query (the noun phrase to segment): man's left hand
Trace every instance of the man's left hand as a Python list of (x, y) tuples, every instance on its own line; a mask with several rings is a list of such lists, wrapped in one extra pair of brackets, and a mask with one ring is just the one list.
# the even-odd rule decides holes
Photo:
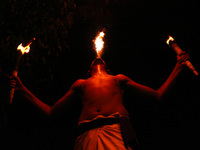
[(190, 58), (189, 54), (184, 51), (184, 52), (181, 53), (177, 55), (177, 63), (182, 64), (180, 65), (185, 65), (185, 61), (190, 59)]

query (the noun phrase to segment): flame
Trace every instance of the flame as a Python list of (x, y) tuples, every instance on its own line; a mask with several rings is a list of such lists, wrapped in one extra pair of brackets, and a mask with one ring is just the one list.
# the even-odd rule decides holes
[(28, 53), (30, 50), (30, 45), (28, 45), (24, 47), (22, 46), (22, 42), (17, 48), (18, 51), (19, 49), (22, 53), (23, 56), (24, 53)]
[(22, 45), (22, 42), (17, 48), (17, 50), (20, 50), (23, 56), (24, 53), (28, 53), (30, 50), (30, 45), (33, 43), (31, 42), (37, 38), (33, 38), (25, 47)]
[(104, 43), (103, 39), (105, 35), (104, 31), (103, 31), (99, 33), (93, 41), (95, 45), (95, 49), (97, 53), (97, 56), (100, 57), (100, 55), (102, 51), (102, 50), (104, 47)]
[(171, 41), (174, 41), (174, 38), (172, 36), (168, 36), (170, 37), (166, 40), (166, 42), (169, 46), (169, 42)]

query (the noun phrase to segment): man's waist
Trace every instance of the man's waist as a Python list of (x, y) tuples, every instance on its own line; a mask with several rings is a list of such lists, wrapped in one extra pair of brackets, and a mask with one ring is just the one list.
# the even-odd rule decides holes
[(83, 108), (82, 112), (79, 118), (79, 123), (77, 124), (83, 123), (81, 122), (86, 122), (100, 118), (105, 118), (110, 117), (114, 118), (112, 117), (127, 116), (128, 118), (129, 114), (126, 109), (124, 109), (120, 107), (112, 108), (108, 109), (104, 108), (106, 107), (100, 108), (99, 109), (95, 107), (93, 108), (85, 108), (85, 109)]
[(89, 122), (85, 122), (78, 125), (78, 129), (77, 132), (78, 136), (90, 130), (101, 127), (105, 125), (110, 125), (120, 123), (120, 122), (119, 118), (98, 118), (100, 119), (93, 120)]

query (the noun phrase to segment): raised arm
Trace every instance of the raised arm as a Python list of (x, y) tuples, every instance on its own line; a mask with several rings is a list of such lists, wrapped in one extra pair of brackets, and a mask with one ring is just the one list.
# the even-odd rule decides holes
[(131, 79), (124, 75), (120, 74), (116, 76), (118, 77), (118, 78), (121, 82), (121, 83), (124, 87), (124, 88), (128, 89), (135, 94), (139, 95), (152, 97), (158, 99), (158, 92), (155, 90), (151, 88), (137, 83)]
[(55, 115), (59, 113), (63, 110), (67, 109), (68, 108), (74, 104), (78, 102), (81, 102), (79, 101), (78, 101), (80, 97), (82, 84), (85, 80), (80, 79), (78, 80), (74, 83), (66, 94), (52, 106), (51, 113), (53, 115)]
[(33, 94), (23, 85), (21, 81), (18, 77), (14, 77), (17, 85), (17, 87), (16, 87), (25, 98), (30, 102), (38, 109), (45, 114), (49, 116), (52, 116), (56, 114), (64, 109), (67, 109), (68, 106), (69, 108), (71, 104), (76, 100), (77, 96), (79, 93), (81, 85), (82, 80), (77, 80), (72, 86), (66, 94), (51, 107), (40, 100)]
[(135, 82), (129, 78), (123, 75), (118, 75), (119, 78), (125, 86), (126, 86), (139, 94), (150, 96), (155, 98), (159, 100), (165, 95), (172, 86), (172, 85), (176, 79), (182, 69), (185, 64), (184, 61), (188, 59), (190, 59), (189, 58), (188, 54), (184, 52), (177, 56), (177, 64), (175, 66), (173, 70), (167, 79), (161, 87), (157, 90), (155, 90), (146, 86), (139, 84)]
[(188, 54), (185, 52), (180, 53), (182, 54), (177, 55), (177, 62), (173, 70), (167, 79), (164, 83), (157, 91), (158, 95), (158, 99), (160, 99), (165, 95), (166, 95), (171, 88), (174, 82), (180, 73), (181, 71), (185, 66), (185, 61), (189, 59), (190, 58)]

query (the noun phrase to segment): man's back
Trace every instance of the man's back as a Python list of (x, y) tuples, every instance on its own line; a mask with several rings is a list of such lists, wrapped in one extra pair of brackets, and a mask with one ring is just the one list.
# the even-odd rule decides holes
[(124, 91), (123, 91), (121, 83), (118, 77), (119, 76), (114, 76), (106, 74), (100, 76), (96, 75), (91, 77), (86, 80), (83, 80), (83, 82), (81, 82), (81, 92), (82, 90), (81, 97), (82, 103), (83, 105), (81, 114), (79, 120), (80, 121), (91, 119), (98, 115), (102, 115), (107, 116), (113, 113), (118, 112), (123, 115), (128, 115), (128, 111), (124, 108), (123, 103), (123, 95)]

